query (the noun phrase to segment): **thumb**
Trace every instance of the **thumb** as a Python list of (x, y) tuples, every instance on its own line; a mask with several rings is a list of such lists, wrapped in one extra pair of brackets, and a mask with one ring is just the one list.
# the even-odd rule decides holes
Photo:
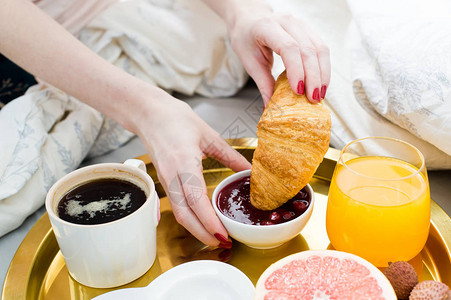
[(216, 133), (216, 137), (203, 151), (206, 155), (211, 157), (215, 159), (221, 163), (225, 166), (231, 169), (236, 172), (249, 169), (251, 168), (251, 163), (242, 155), (227, 143), (220, 135)]
[(256, 84), (262, 96), (265, 107), (269, 101), (273, 93), (274, 89), (275, 80), (271, 73), (272, 64), (272, 60), (262, 59), (260, 60), (256, 59), (252, 59), (248, 61), (248, 62), (244, 64), (246, 70), (250, 76)]

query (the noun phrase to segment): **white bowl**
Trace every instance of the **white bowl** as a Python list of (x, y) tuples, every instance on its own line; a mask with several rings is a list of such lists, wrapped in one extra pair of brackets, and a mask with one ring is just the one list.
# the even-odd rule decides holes
[(226, 216), (217, 208), (217, 198), (220, 191), (230, 183), (244, 177), (250, 176), (252, 170), (246, 170), (231, 175), (219, 183), (213, 192), (212, 203), (214, 210), (232, 238), (250, 247), (260, 249), (267, 249), (279, 246), (295, 237), (300, 233), (307, 223), (311, 216), (315, 199), (313, 190), (309, 184), (307, 184), (306, 189), (310, 196), (311, 201), (309, 206), (303, 214), (292, 220), (283, 223), (271, 225), (254, 225), (241, 223)]

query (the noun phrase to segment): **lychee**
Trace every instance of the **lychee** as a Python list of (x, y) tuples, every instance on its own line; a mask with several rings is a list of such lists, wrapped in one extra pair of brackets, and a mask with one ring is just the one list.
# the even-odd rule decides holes
[(451, 292), (449, 288), (446, 284), (436, 281), (430, 280), (426, 280), (428, 281), (423, 281), (417, 284), (413, 289), (410, 295), (409, 300), (451, 300)]
[(398, 299), (408, 299), (410, 293), (414, 287), (418, 282), (418, 277), (416, 272), (412, 265), (407, 262), (403, 261), (398, 261), (393, 263), (389, 263), (389, 267), (384, 270), (384, 275), (388, 278), (394, 289)]

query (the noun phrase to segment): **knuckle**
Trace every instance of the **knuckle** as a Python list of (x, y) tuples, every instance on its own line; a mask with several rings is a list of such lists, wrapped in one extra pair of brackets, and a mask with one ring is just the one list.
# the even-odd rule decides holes
[(261, 29), (265, 26), (259, 27), (261, 26), (255, 26), (251, 28), (251, 34), (254, 38), (256, 41), (260, 41), (264, 43), (262, 44), (266, 44), (267, 42), (267, 36), (265, 30)]
[(301, 47), (301, 55), (304, 57), (313, 57), (317, 55), (317, 49), (311, 46), (303, 46), (305, 47)]
[(319, 56), (328, 56), (330, 55), (330, 51), (329, 47), (325, 46), (327, 45), (322, 44), (317, 47), (317, 52)]
[(198, 152), (193, 150), (186, 148), (181, 148), (168, 155), (166, 159), (166, 163), (170, 163), (173, 165), (177, 166), (192, 165), (195, 158), (191, 153)]
[(275, 26), (275, 23), (273, 19), (267, 16), (265, 16), (258, 19), (251, 28), (250, 30), (252, 37), (253, 35), (256, 40), (262, 41), (266, 41), (268, 29), (269, 29)]
[(196, 186), (192, 186), (190, 187), (186, 187), (187, 191), (185, 191), (186, 195), (186, 202), (187, 200), (189, 206), (193, 208), (196, 208), (201, 202), (203, 196), (205, 192), (202, 188), (203, 187)]
[(300, 30), (307, 27), (306, 23), (301, 18), (297, 17), (290, 13), (284, 12), (279, 12), (281, 13), (276, 13), (277, 19), (279, 23), (284, 25), (287, 26), (290, 24), (295, 24), (296, 28), (297, 28)]
[(177, 222), (184, 227), (186, 227), (187, 223), (187, 214), (182, 210), (176, 209), (178, 210), (174, 210), (174, 216)]
[(257, 22), (255, 23), (260, 26), (264, 26), (273, 25), (271, 24), (275, 21), (274, 20), (272, 17), (268, 16), (264, 16), (260, 18), (259, 18)]
[(296, 41), (288, 39), (284, 41), (280, 44), (279, 53), (283, 54), (289, 52), (291, 52), (295, 51), (299, 53), (299, 46)]
[(278, 12), (280, 13), (276, 13), (277, 19), (285, 22), (289, 22), (294, 19), (293, 15), (290, 14), (286, 12)]

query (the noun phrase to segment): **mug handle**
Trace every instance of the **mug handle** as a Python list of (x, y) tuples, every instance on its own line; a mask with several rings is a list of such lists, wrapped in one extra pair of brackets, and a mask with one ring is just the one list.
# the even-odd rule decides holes
[(160, 206), (160, 200), (156, 191), (155, 192), (154, 210), (156, 213), (156, 218), (154, 220), (154, 224), (156, 228), (158, 226), (161, 217)]
[[(145, 164), (142, 160), (134, 159), (127, 159), (123, 164), (131, 166), (136, 167), (147, 173), (146, 165)], [(160, 200), (155, 190), (155, 198), (154, 205), (155, 205), (154, 209), (156, 212), (156, 218), (154, 222), (154, 225), (157, 226), (159, 222), (161, 217), (160, 208)]]
[(127, 159), (123, 164), (138, 168), (145, 172), (147, 172), (146, 166), (144, 162), (142, 160), (134, 159)]

